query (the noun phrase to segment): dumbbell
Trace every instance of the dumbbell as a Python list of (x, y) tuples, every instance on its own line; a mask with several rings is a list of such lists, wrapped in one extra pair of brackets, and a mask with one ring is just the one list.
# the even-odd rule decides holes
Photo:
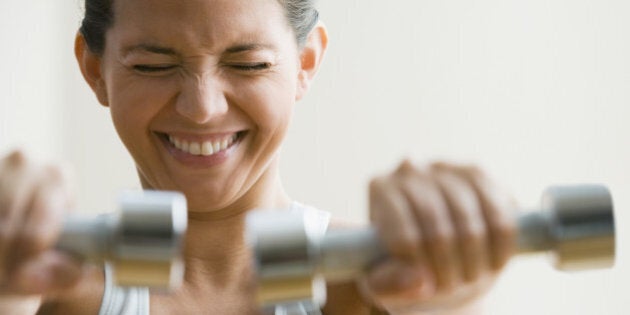
[[(325, 282), (353, 279), (373, 264), (388, 255), (379, 241), (377, 231), (372, 227), (349, 229), (330, 229), (325, 232), (310, 229), (303, 215), (293, 215), (280, 212), (258, 211), (248, 216), (248, 238), (253, 251), (258, 281), (258, 302), (262, 305), (281, 304), (292, 301), (311, 301), (321, 306), (325, 300)], [(525, 213), (517, 217), (517, 248), (519, 253), (550, 252), (556, 268), (562, 270), (578, 270), (613, 266), (615, 255), (615, 234), (612, 198), (607, 188), (601, 185), (552, 186), (543, 193), (539, 211)]]
[(108, 263), (113, 273), (114, 283), (119, 286), (139, 286), (166, 289), (172, 289), (180, 285), (183, 279), (182, 242), (187, 225), (187, 206), (185, 197), (181, 193), (160, 191), (131, 191), (121, 194), (119, 200), (119, 212), (101, 215), (95, 217), (69, 216), (65, 218), (60, 238), (55, 245), (57, 249), (71, 254), (87, 262), (98, 264)]

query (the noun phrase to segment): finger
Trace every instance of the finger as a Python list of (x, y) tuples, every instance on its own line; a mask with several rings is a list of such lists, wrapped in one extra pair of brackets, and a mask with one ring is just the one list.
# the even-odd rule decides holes
[(412, 211), (415, 221), (421, 232), (422, 244), (426, 258), (436, 275), (437, 285), (441, 290), (449, 290), (454, 287), (459, 277), (459, 272), (457, 250), (455, 246), (455, 231), (448, 214), (448, 207), (438, 187), (431, 178), (409, 164), (399, 170), (403, 177), (402, 189), (412, 206)]
[(389, 260), (376, 267), (365, 277), (360, 281), (359, 286), (364, 295), (371, 297), (371, 299), (380, 303), (384, 306), (391, 307), (397, 304), (408, 304), (410, 300), (417, 302), (428, 299), (435, 294), (435, 279), (430, 271), (425, 264), (412, 264), (398, 260)]
[(35, 192), (24, 221), (22, 230), (18, 235), (20, 255), (17, 256), (27, 258), (30, 256), (35, 255), (53, 246), (61, 231), (63, 213), (70, 204), (69, 195), (67, 192), (66, 177), (62, 168), (58, 166), (49, 166), (42, 171), (42, 178)]
[(433, 173), (445, 199), (449, 207), (451, 218), (456, 230), (458, 242), (459, 255), (462, 260), (460, 264), (465, 281), (469, 282), (477, 280), (488, 265), (488, 240), (486, 232), (486, 227), (483, 214), (476, 194), (473, 187), (463, 178), (456, 174), (453, 170), (442, 165), (433, 165)]
[(52, 251), (47, 251), (21, 265), (15, 272), (9, 281), (3, 283), (0, 287), (0, 291), (9, 292), (16, 294), (26, 295), (31, 294), (48, 294), (67, 289), (76, 284), (83, 274), (83, 270), (82, 266), (79, 262), (64, 254)]
[(412, 261), (419, 258), (420, 238), (419, 232), (416, 227), (407, 202), (405, 198), (396, 186), (396, 183), (389, 177), (380, 177), (371, 181), (369, 189), (370, 206), (369, 204), (371, 222), (372, 220), (386, 249), (392, 256)]
[(4, 165), (2, 178), (0, 180), (0, 273), (0, 279), (4, 278), (8, 269), (8, 263), (10, 259), (14, 257), (15, 241), (23, 220), (23, 216), (27, 211), (27, 206), (34, 190), (32, 172), (25, 157), (20, 152), (16, 152), (8, 157)]
[(514, 201), (497, 187), (483, 171), (476, 167), (472, 166), (460, 167), (460, 172), (472, 185), (479, 201), (489, 235), (489, 248), (491, 255), (491, 266), (495, 271), (503, 268), (509, 259), (515, 252), (516, 236), (516, 226)]

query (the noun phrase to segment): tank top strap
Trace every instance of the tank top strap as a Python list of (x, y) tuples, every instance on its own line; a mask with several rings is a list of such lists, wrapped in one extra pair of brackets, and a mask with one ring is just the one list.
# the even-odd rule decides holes
[(123, 288), (115, 286), (113, 282), (113, 270), (109, 264), (105, 264), (104, 270), (105, 282), (104, 292), (99, 315), (149, 315), (149, 288), (137, 287)]

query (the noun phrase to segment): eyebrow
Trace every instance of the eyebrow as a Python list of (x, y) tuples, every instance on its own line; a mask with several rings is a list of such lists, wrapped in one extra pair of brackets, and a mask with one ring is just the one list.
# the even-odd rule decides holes
[(176, 51), (170, 48), (149, 44), (137, 44), (139, 45), (135, 45), (127, 47), (123, 49), (123, 54), (127, 55), (127, 54), (138, 51), (143, 51), (158, 54), (162, 54), (172, 56), (176, 56), (178, 55)]
[[(123, 48), (123, 54), (127, 55), (127, 54), (139, 51), (147, 52), (172, 56), (177, 56), (179, 55), (174, 49), (166, 47), (150, 44), (144, 44), (133, 45), (128, 47)], [(244, 44), (238, 44), (234, 46), (228, 48), (225, 52), (229, 54), (233, 54), (251, 51), (256, 51), (275, 48), (272, 45), (256, 43), (248, 43)]]
[(231, 54), (240, 53), (242, 52), (253, 51), (269, 49), (275, 48), (271, 45), (255, 43), (248, 43), (246, 44), (239, 44), (228, 48), (225, 52)]

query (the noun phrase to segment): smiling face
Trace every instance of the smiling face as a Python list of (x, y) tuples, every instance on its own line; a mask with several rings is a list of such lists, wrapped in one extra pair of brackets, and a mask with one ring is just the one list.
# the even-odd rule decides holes
[(89, 52), (77, 53), (83, 72), (102, 104), (109, 106), (116, 130), (135, 161), (143, 186), (152, 189), (177, 190), (186, 193), (191, 211), (215, 211), (236, 205), (257, 206), (257, 200), (277, 188), (277, 154), (288, 128), (294, 104), (304, 93), (312, 76), (305, 72), (303, 51), (298, 50), (294, 34), (288, 25), (283, 8), (276, 0), (126, 0), (114, 2), (114, 25), (107, 31), (105, 49), (102, 56), (91, 56)]

